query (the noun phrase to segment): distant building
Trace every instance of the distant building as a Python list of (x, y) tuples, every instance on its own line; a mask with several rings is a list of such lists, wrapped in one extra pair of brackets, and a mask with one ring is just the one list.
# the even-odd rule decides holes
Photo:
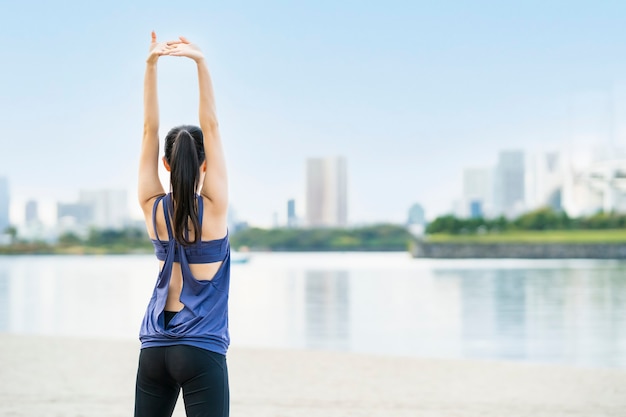
[(407, 225), (408, 229), (413, 235), (420, 236), (424, 234), (426, 227), (425, 211), (421, 205), (416, 203), (409, 208), (407, 221)]
[(295, 200), (290, 198), (287, 202), (287, 227), (289, 228), (293, 228), (297, 226), (297, 218), (296, 213)]
[(566, 171), (562, 197), (563, 207), (570, 217), (587, 216), (600, 211), (609, 212), (626, 213), (626, 158), (592, 162), (588, 167), (576, 169), (570, 166)]
[(333, 158), (311, 158), (306, 161), (306, 194), (307, 198), (306, 207), (306, 218), (308, 227), (347, 227), (347, 166), (345, 158), (341, 157)]
[(18, 227), (17, 234), (19, 238), (28, 241), (54, 241), (56, 237), (55, 233), (45, 227), (39, 217), (38, 203), (34, 200), (28, 200), (25, 205), (25, 222)]
[(228, 228), (229, 234), (233, 235), (242, 230), (248, 229), (248, 223), (239, 219), (236, 211), (233, 206), (229, 206), (228, 210), (227, 217)]
[(91, 207), (91, 220), (90, 225), (100, 229), (121, 229), (127, 226), (130, 219), (127, 197), (127, 192), (124, 190), (101, 189), (103, 190), (81, 190), (79, 194), (79, 203), (86, 205)]
[(463, 173), (463, 200), (462, 217), (485, 217), (490, 215), (489, 210), (492, 206), (494, 185), (493, 180), (492, 170), (488, 168), (466, 168)]
[(474, 200), (469, 202), (469, 217), (472, 218), (481, 218), (485, 217), (485, 215), (483, 209), (483, 201), (479, 200)]
[(94, 227), (100, 229), (121, 229), (127, 226), (130, 222), (130, 218), (127, 200), (127, 195), (125, 190), (82, 190), (79, 194), (79, 201), (75, 203), (57, 203), (57, 218), (60, 224), (66, 228), (73, 225), (83, 227)]
[(279, 216), (277, 212), (273, 212), (272, 216), (272, 220), (273, 228), (278, 228), (279, 226)]
[(38, 209), (38, 205), (37, 201), (31, 200), (30, 200), (26, 202), (25, 209), (25, 222), (28, 224), (36, 223), (39, 222)]
[(495, 195), (494, 202), (496, 215), (504, 215), (509, 218), (518, 216), (524, 212), (525, 208), (525, 160), (523, 151), (500, 151), (498, 161), (495, 171)]
[(562, 210), (561, 194), (564, 181), (565, 170), (564, 159), (560, 153), (556, 152), (530, 154), (527, 159), (526, 182), (526, 208), (531, 210), (542, 207), (550, 207), (555, 210)]
[(407, 225), (423, 225), (426, 223), (425, 216), (425, 212), (423, 208), (420, 204), (416, 203), (409, 208), (408, 214)]
[(9, 188), (8, 179), (5, 177), (0, 177), (0, 235), (2, 235), (7, 228), (8, 228), (10, 224), (9, 213), (10, 200), (9, 193)]
[(57, 220), (61, 223), (69, 223), (84, 226), (91, 226), (93, 216), (92, 213), (93, 209), (90, 204), (80, 203), (57, 203)]

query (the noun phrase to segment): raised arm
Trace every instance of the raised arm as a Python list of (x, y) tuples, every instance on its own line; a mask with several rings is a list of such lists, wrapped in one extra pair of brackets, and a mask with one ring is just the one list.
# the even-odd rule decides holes
[(228, 204), (228, 186), (226, 165), (220, 136), (213, 90), (211, 79), (202, 51), (195, 45), (191, 43), (184, 37), (180, 37), (180, 41), (168, 42), (168, 45), (173, 48), (166, 53), (172, 56), (184, 56), (193, 59), (197, 65), (199, 88), (199, 118), (200, 126), (203, 132), (204, 144), (207, 166), (202, 188), (200, 193), (209, 200), (214, 213), (218, 215), (226, 215)]
[(163, 194), (164, 190), (159, 178), (158, 172), (159, 139), (158, 135), (159, 123), (159, 113), (157, 89), (157, 64), (158, 58), (162, 55), (167, 54), (166, 50), (168, 47), (166, 43), (157, 43), (156, 35), (153, 31), (148, 57), (146, 61), (146, 67), (144, 81), (144, 118), (143, 137), (140, 155), (139, 165), (138, 186), (138, 199), (144, 213), (149, 212), (151, 208), (150, 201), (156, 196)]

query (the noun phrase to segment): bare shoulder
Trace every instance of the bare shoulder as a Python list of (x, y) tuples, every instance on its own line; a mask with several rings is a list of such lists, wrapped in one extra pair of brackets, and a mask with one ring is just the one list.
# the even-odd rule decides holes
[(156, 200), (164, 196), (166, 194), (158, 194), (151, 197), (140, 203), (140, 205), (146, 219), (151, 219), (152, 215), (152, 213)]
[[(162, 195), (157, 195), (147, 200), (140, 205), (142, 209), (147, 230), (150, 238), (153, 239), (156, 237), (154, 232), (153, 215), (153, 211), (157, 200), (166, 194), (160, 194)], [(159, 219), (164, 219), (164, 214), (162, 204), (158, 204), (155, 216), (158, 229), (162, 228), (165, 230), (159, 230), (159, 235), (161, 236), (163, 231), (165, 232), (165, 236), (167, 236), (167, 232), (164, 225), (161, 225), (162, 221)]]

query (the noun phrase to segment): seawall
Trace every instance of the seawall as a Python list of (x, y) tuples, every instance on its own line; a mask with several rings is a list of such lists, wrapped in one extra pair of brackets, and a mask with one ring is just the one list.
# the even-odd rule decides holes
[(472, 258), (510, 258), (533, 259), (626, 259), (626, 244), (607, 244), (601, 243), (583, 244), (575, 243), (569, 244), (561, 243), (442, 243), (414, 241), (411, 248), (411, 255), (416, 258), (445, 258), (449, 259)]

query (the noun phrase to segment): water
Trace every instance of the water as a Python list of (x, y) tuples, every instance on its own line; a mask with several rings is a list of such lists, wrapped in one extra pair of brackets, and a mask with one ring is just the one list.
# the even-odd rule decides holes
[[(588, 367), (626, 368), (626, 263), (614, 261), (540, 260), (417, 260), (403, 253), (254, 253), (249, 263), (232, 265), (230, 312), (232, 346), (326, 349), (400, 356), (495, 359), (555, 363)], [(137, 339), (139, 325), (152, 290), (158, 267), (153, 256), (0, 256), (0, 332), (133, 339)]]

